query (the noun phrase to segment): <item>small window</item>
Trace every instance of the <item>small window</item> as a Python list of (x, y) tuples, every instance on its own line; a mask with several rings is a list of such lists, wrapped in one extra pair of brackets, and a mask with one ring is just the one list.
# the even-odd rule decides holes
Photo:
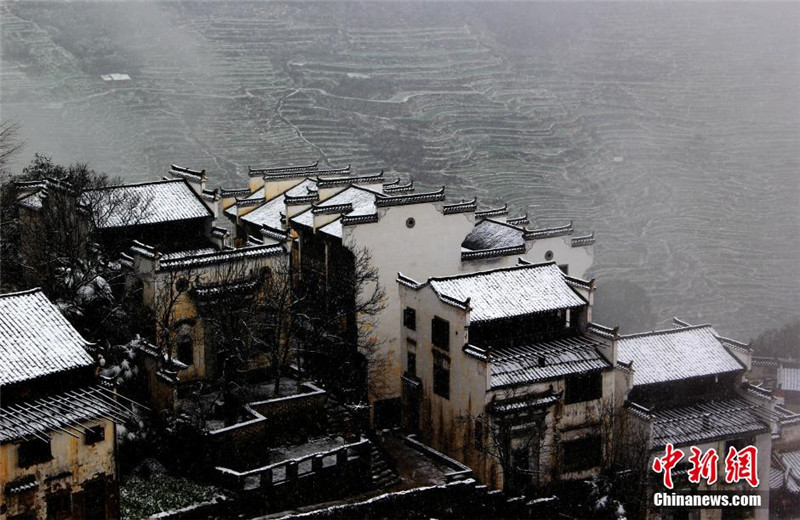
[(450, 358), (438, 352), (434, 351), (434, 362), (433, 373), (434, 385), (434, 393), (444, 398), (449, 399), (450, 387)]
[(570, 404), (594, 400), (602, 398), (602, 373), (598, 371), (582, 375), (578, 375), (567, 377), (565, 381), (565, 403)]
[(102, 425), (92, 427), (88, 428), (85, 434), (85, 445), (92, 445), (102, 441), (105, 439), (105, 427)]
[(180, 327), (177, 333), (177, 338), (176, 342), (177, 350), (177, 357), (180, 362), (190, 366), (194, 364), (194, 343), (193, 328), (191, 324), (185, 323), (179, 326)]
[(410, 217), (406, 220), (406, 224), (407, 228), (413, 228), (415, 225), (415, 219)]
[(484, 446), (483, 441), (483, 437), (484, 433), (483, 428), (483, 423), (482, 419), (476, 419), (474, 425), (474, 444), (476, 450), (483, 450)]
[(47, 520), (60, 520), (70, 518), (72, 515), (72, 511), (71, 494), (67, 491), (59, 491), (59, 492), (48, 494), (46, 498), (47, 512)]
[(554, 255), (553, 251), (548, 250), (545, 254), (544, 257), (546, 261), (550, 261), (553, 259)]
[(591, 436), (585, 438), (562, 443), (562, 472), (580, 471), (597, 467), (601, 465), (602, 453), (602, 445), (600, 436)]
[(436, 316), (432, 320), (432, 342), (435, 346), (444, 350), (449, 350), (449, 322)]
[(416, 310), (410, 307), (405, 307), (403, 314), (403, 322), (405, 327), (411, 330), (416, 330)]
[(21, 443), (18, 447), (18, 467), (25, 468), (34, 465), (50, 461), (52, 458), (50, 442), (37, 439), (33, 439)]
[(416, 342), (412, 340), (407, 340), (407, 374), (412, 377), (416, 377)]

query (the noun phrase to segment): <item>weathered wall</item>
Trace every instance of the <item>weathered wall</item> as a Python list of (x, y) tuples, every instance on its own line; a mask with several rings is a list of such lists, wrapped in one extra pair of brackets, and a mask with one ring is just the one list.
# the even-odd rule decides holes
[[(51, 432), (51, 446), (52, 460), (24, 468), (18, 467), (18, 443), (5, 443), (0, 446), (0, 506), (4, 504), (6, 509), (5, 517), (32, 511), (37, 519), (43, 520), (47, 518), (47, 496), (53, 493), (65, 492), (70, 495), (72, 518), (83, 518), (84, 488), (87, 482), (94, 479), (104, 480), (106, 493), (106, 518), (114, 518), (118, 516), (118, 502), (115, 459), (114, 455), (115, 429), (114, 424), (107, 420), (95, 420), (82, 423), (85, 427), (102, 425), (104, 429), (105, 439), (92, 445), (86, 445), (83, 434), (74, 432), (77, 438), (61, 431)], [(6, 484), (34, 476), (39, 485), (28, 491), (8, 496), (5, 495)]]
[[(552, 260), (559, 264), (568, 264), (571, 276), (583, 277), (593, 261), (593, 247), (571, 247), (570, 236), (528, 241), (526, 254), (476, 261), (461, 262), (461, 244), (474, 225), (474, 213), (442, 215), (441, 204), (426, 203), (378, 209), (380, 220), (376, 223), (343, 227), (343, 244), (354, 249), (365, 247), (371, 251), (373, 264), (379, 271), (380, 283), (386, 290), (386, 307), (380, 315), (376, 335), (381, 345), (381, 358), (386, 360), (386, 376), (382, 391), (373, 398), (392, 398), (400, 395), (401, 349), (398, 332), (401, 325), (401, 312), (395, 279), (398, 272), (422, 282), (433, 276), (443, 276), (515, 265), (521, 256), (533, 262), (544, 262), (546, 251), (552, 251), (554, 255)], [(407, 218), (413, 218), (415, 223), (412, 228), (406, 227)]]

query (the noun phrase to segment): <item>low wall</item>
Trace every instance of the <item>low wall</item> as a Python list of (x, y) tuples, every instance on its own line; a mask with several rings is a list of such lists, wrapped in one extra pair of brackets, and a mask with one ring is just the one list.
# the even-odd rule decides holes
[(488, 491), (487, 486), (479, 485), (473, 478), (437, 486), (427, 487), (385, 494), (365, 501), (334, 506), (305, 513), (287, 515), (280, 519), (341, 519), (366, 518), (431, 518), (452, 519), (475, 518), (554, 518), (558, 516), (559, 510), (558, 500), (554, 497), (527, 500), (521, 497), (509, 499), (500, 491)]
[(222, 466), (215, 467), (218, 485), (238, 495), (240, 505), (245, 511), (262, 513), (333, 500), (368, 490), (372, 486), (371, 465), (371, 443), (365, 438), (358, 442), (342, 446), (333, 450), (313, 454), (283, 461), (247, 471), (238, 471)]
[[(321, 431), (325, 423), (326, 414), (325, 407), (327, 396), (325, 391), (309, 383), (305, 383), (299, 386), (304, 393), (246, 404), (245, 408), (250, 418), (244, 421), (230, 426), (207, 432), (208, 453), (213, 454), (212, 465), (224, 465), (231, 468), (241, 469), (264, 463), (268, 447), (273, 446), (286, 439), (290, 435), (296, 435), (300, 432), (313, 433)], [(259, 455), (265, 458), (260, 460)]]
[(405, 443), (412, 448), (446, 466), (453, 470), (445, 474), (446, 482), (451, 482), (473, 478), (473, 473), (472, 469), (460, 462), (428, 446), (417, 440), (417, 434), (412, 434), (405, 437)]

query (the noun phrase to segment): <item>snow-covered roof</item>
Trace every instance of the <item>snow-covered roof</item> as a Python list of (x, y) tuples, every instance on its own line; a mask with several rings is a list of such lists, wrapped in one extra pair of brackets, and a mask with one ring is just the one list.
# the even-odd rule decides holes
[(785, 391), (800, 392), (800, 366), (785, 366), (783, 365), (778, 368), (777, 379), (778, 384), (781, 385), (781, 389)]
[(133, 403), (99, 386), (58, 393), (29, 402), (24, 402), (13, 405), (4, 405), (0, 410), (0, 443), (18, 439), (34, 437), (45, 439), (49, 437), (48, 432), (57, 430), (69, 432), (76, 436), (81, 430), (75, 428), (81, 426), (84, 422), (99, 418), (110, 418), (116, 422), (120, 422), (126, 419), (137, 419), (136, 413), (128, 405)]
[(509, 247), (524, 246), (525, 242), (523, 236), (524, 230), (518, 227), (490, 219), (486, 219), (478, 222), (466, 237), (462, 243), (462, 247), (472, 250), (484, 250)]
[(137, 184), (130, 184), (90, 190), (83, 194), (81, 198), (83, 203), (93, 205), (99, 228), (108, 228), (152, 224), (208, 217), (214, 215), (183, 178)]
[[(295, 197), (302, 197), (311, 195), (316, 192), (316, 186), (313, 180), (309, 179), (304, 180), (277, 197), (265, 202), (257, 208), (253, 210), (241, 217), (242, 221), (258, 226), (267, 226), (273, 229), (279, 230), (284, 228), (284, 224), (281, 221), (282, 216), (286, 210), (284, 196)], [(264, 198), (264, 189), (263, 187), (247, 198)], [(235, 206), (227, 211), (233, 210), (233, 215), (235, 215)]]
[(757, 434), (769, 431), (769, 425), (762, 417), (766, 411), (759, 406), (736, 396), (728, 399), (698, 403), (688, 406), (652, 411), (653, 431), (653, 449), (661, 449), (668, 443), (678, 446)]
[(179, 253), (167, 259), (161, 258), (160, 265), (161, 270), (168, 271), (182, 269), (198, 268), (228, 262), (233, 262), (241, 260), (249, 260), (266, 257), (287, 255), (287, 251), (282, 244), (269, 244), (265, 245), (255, 245), (232, 249), (228, 249), (221, 251), (211, 249), (191, 255), (183, 255)]
[(637, 334), (621, 336), (618, 343), (618, 361), (627, 364), (633, 361), (634, 385), (643, 385), (739, 371), (745, 368), (729, 353), (719, 340), (713, 328), (708, 325), (695, 326)]
[(42, 208), (43, 202), (42, 203), (44, 193), (42, 189), (34, 192), (19, 199), (18, 203), (20, 206), (38, 211)]
[(313, 227), (314, 217), (314, 210), (318, 211), (325, 208), (333, 208), (334, 206), (351, 205), (352, 210), (348, 211), (342, 211), (342, 213), (351, 216), (361, 216), (370, 215), (376, 213), (375, 199), (376, 193), (370, 190), (356, 186), (351, 186), (346, 189), (292, 218), (292, 222), (309, 227)]
[(76, 368), (93, 365), (93, 359), (85, 350), (87, 342), (64, 317), (55, 305), (51, 303), (39, 288), (28, 291), (0, 295), (0, 385), (6, 385)]
[(475, 322), (487, 321), (582, 306), (587, 303), (566, 283), (563, 272), (553, 263), (533, 264), (453, 276), (432, 278), (427, 281), (441, 299), (462, 302), (470, 299), (470, 321)]
[(491, 371), (490, 388), (504, 387), (556, 379), (569, 375), (604, 369), (612, 366), (596, 349), (602, 345), (587, 337), (580, 335), (542, 342), (490, 350)]

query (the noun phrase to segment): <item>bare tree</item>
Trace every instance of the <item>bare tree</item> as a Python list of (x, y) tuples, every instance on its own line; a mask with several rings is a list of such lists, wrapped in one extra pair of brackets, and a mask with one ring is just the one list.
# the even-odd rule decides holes
[[(335, 261), (330, 262), (324, 274), (305, 272), (295, 288), (295, 292), (298, 302), (295, 308), (299, 322), (297, 331), (303, 352), (309, 360), (316, 359), (310, 368), (317, 373), (333, 387), (341, 390), (356, 385), (364, 386), (365, 380), (370, 386), (378, 385), (386, 368), (386, 361), (380, 355), (380, 340), (374, 335), (378, 317), (385, 307), (385, 289), (380, 285), (378, 270), (373, 264), (370, 251), (366, 248), (343, 248), (343, 254)], [(368, 388), (374, 393), (378, 388)]]
[(6, 177), (9, 173), (8, 168), (10, 160), (22, 149), (23, 143), (18, 139), (19, 128), (19, 124), (9, 121), (2, 121), (0, 124), (0, 181), (5, 183)]
[(257, 358), (266, 358), (272, 371), (275, 395), (280, 395), (280, 380), (292, 356), (294, 343), (297, 337), (297, 308), (303, 299), (293, 292), (291, 272), (287, 263), (281, 261), (261, 268), (254, 272), (252, 266), (244, 262), (228, 262), (221, 264), (207, 276), (208, 283), (195, 284), (194, 296), (197, 301), (208, 345), (216, 351), (223, 364), (219, 379), (225, 384), (235, 381), (238, 377), (239, 369)]
[(194, 322), (196, 318), (193, 311), (193, 305), (190, 298), (190, 291), (198, 282), (199, 276), (190, 269), (185, 270), (173, 270), (154, 273), (150, 281), (153, 285), (152, 315), (154, 322), (153, 334), (157, 345), (168, 359), (180, 359), (180, 343), (186, 339), (181, 326), (189, 321)]
[(502, 471), (503, 488), (507, 491), (519, 493), (539, 484), (543, 471), (541, 467), (548, 464), (550, 449), (547, 439), (546, 409), (539, 408), (534, 403), (542, 396), (534, 394), (523, 395), (519, 389), (513, 388), (505, 391), (502, 399), (493, 399), (485, 413), (478, 416), (462, 413), (457, 422), (472, 434), (466, 436), (466, 442), (473, 442), (475, 451), (488, 461), (494, 460), (498, 463)]
[[(112, 288), (123, 280), (121, 274), (103, 246), (96, 243), (98, 226), (109, 212), (115, 212), (135, 223), (146, 209), (147, 203), (128, 191), (106, 189), (114, 182), (106, 174), (95, 172), (82, 163), (66, 167), (54, 164), (48, 157), (37, 154), (31, 164), (18, 176), (5, 178), (2, 188), (3, 202), (2, 257), (4, 289), (19, 289), (29, 286), (39, 286), (56, 302), (79, 329), (93, 339), (98, 339), (107, 333), (114, 333), (125, 320), (118, 320), (124, 299), (114, 295)], [(130, 338), (117, 337), (111, 341), (124, 341)]]

